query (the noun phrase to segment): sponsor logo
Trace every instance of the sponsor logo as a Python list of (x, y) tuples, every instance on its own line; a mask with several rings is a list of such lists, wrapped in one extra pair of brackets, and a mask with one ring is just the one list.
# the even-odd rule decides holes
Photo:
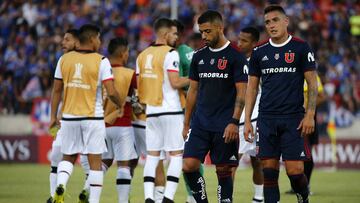
[(269, 60), (267, 56), (265, 55), (262, 59), (261, 61), (265, 61)]
[(315, 53), (309, 52), (308, 53), (307, 57), (309, 62), (314, 62), (315, 61), (314, 54)]
[(292, 63), (293, 62), (295, 57), (295, 53), (285, 53), (285, 61), (288, 63)]
[(199, 65), (203, 65), (204, 63), (203, 59), (201, 59), (198, 64)]
[(300, 157), (305, 157), (305, 154), (303, 150), (300, 155)]
[(199, 78), (228, 78), (228, 73), (199, 73)]
[(80, 79), (81, 81), (82, 77), (82, 73), (81, 75), (83, 66), (81, 63), (76, 63), (75, 66), (75, 72), (73, 78), (74, 79)]
[(276, 68), (270, 68), (262, 69), (262, 74), (280, 73), (287, 72), (296, 72), (296, 67), (280, 67)]
[(233, 156), (231, 156), (229, 160), (234, 161), (238, 160), (237, 159), (234, 154)]

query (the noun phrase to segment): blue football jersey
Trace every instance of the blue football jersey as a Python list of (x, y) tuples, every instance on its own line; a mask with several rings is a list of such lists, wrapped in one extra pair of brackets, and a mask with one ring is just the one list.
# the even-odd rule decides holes
[(212, 49), (208, 47), (204, 47), (194, 53), (191, 64), (189, 78), (198, 82), (198, 92), (195, 110), (192, 116), (191, 127), (195, 127), (214, 132), (223, 132), (225, 128), (230, 121), (232, 117), (234, 110), (236, 95), (237, 92), (235, 84), (239, 82), (247, 82), (248, 78), (246, 72), (248, 64), (244, 55), (238, 51), (237, 47), (228, 42), (222, 48), (216, 49)]
[(293, 37), (290, 35), (287, 41), (282, 44), (276, 44), (272, 43), (271, 39), (260, 45), (254, 48), (249, 64), (249, 75), (261, 77), (261, 84), (262, 92), (259, 107), (259, 115), (273, 115), (284, 116), (296, 114), (303, 114), (304, 110), (303, 106), (304, 100), (303, 92), (304, 74), (305, 71), (311, 71), (316, 69), (314, 54), (309, 45), (303, 40)]

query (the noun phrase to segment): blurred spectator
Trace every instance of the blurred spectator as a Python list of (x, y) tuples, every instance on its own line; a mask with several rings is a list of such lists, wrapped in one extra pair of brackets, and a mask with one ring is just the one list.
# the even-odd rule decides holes
[[(5, 0), (0, 3), (0, 104), (0, 113), (26, 113), (30, 112), (28, 103), (35, 97), (49, 96), (50, 81), (44, 78), (52, 78), (56, 61), (62, 54), (60, 44), (63, 32), (70, 28), (77, 28), (86, 23), (96, 23), (102, 30), (103, 54), (110, 38), (117, 36), (124, 36), (128, 38), (130, 49), (129, 66), (134, 66), (137, 54), (150, 44), (154, 38), (151, 26), (156, 18), (161, 16), (170, 17), (170, 0), (103, 1), (97, 0), (49, 1), (17, 1)], [(334, 91), (328, 97), (337, 104), (338, 126), (349, 126), (355, 117), (360, 115), (360, 5), (354, 1), (334, 1), (292, 0), (286, 1), (272, 0), (271, 3), (281, 3), (292, 20), (290, 30), (293, 34), (306, 39), (315, 50), (319, 73), (325, 86)], [(244, 26), (253, 25), (263, 30), (262, 18), (265, 1), (253, 0), (246, 1), (222, 0), (218, 1), (178, 0), (178, 19), (184, 23), (189, 44), (196, 49), (202, 46), (201, 35), (193, 33), (198, 32), (196, 22), (197, 15), (207, 9), (216, 9), (222, 13), (226, 22), (225, 29), (228, 38), (235, 41), (238, 33)], [(263, 32), (262, 39), (267, 36)]]

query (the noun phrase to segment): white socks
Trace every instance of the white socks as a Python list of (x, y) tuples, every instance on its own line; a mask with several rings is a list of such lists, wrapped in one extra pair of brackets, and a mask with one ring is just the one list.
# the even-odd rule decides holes
[(57, 186), (61, 184), (65, 187), (63, 188), (65, 188), (69, 178), (71, 176), (73, 169), (73, 164), (71, 162), (67, 161), (61, 161), (58, 166), (57, 173), (58, 171), (57, 180)]
[(160, 159), (159, 156), (155, 156), (147, 155), (145, 164), (144, 169), (144, 174), (143, 172), (144, 180), (144, 190), (145, 200), (149, 198), (153, 200), (154, 200), (154, 185), (156, 170), (156, 168)]
[(118, 196), (118, 203), (128, 203), (131, 186), (131, 180), (130, 169), (127, 167), (119, 167), (117, 171), (117, 180), (116, 180)]
[(155, 186), (154, 199), (155, 203), (162, 203), (162, 199), (163, 201), (165, 187), (163, 186)]
[(167, 179), (164, 196), (169, 199), (172, 200), (174, 199), (174, 196), (176, 192), (179, 181), (179, 179), (182, 169), (182, 163), (183, 159), (182, 158), (182, 154), (181, 154), (174, 156), (170, 156), (170, 163), (167, 172)]
[(90, 186), (90, 190), (89, 203), (99, 203), (100, 199), (101, 191), (102, 191), (103, 179), (104, 174), (103, 171), (99, 171), (91, 170), (90, 169), (88, 179)]
[(264, 199), (263, 194), (263, 185), (258, 185), (254, 184), (253, 187), (254, 185), (254, 193), (255, 191), (254, 196), (254, 198), (261, 200), (262, 200)]

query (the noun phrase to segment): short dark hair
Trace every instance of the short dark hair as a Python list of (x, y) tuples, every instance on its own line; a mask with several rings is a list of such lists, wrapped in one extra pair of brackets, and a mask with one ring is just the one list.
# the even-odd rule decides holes
[(273, 11), (277, 11), (285, 15), (286, 15), (286, 13), (284, 9), (279, 5), (275, 4), (274, 4), (267, 6), (264, 10), (264, 15), (268, 13)]
[(185, 27), (183, 23), (176, 19), (173, 20), (175, 25), (176, 25), (177, 29), (177, 30), (179, 33), (183, 33), (185, 29)]
[(171, 28), (172, 26), (176, 26), (176, 25), (173, 20), (172, 20), (168, 18), (160, 18), (156, 20), (154, 24), (154, 28), (155, 32), (159, 31), (159, 29), (164, 28)]
[(71, 34), (74, 38), (79, 39), (79, 30), (75, 29), (69, 29), (65, 32)]
[(250, 27), (246, 27), (241, 30), (241, 32), (248, 33), (250, 34), (255, 41), (259, 41), (260, 36), (260, 32), (255, 27), (249, 26)]
[(208, 22), (212, 23), (216, 21), (218, 21), (222, 23), (222, 17), (220, 13), (216, 11), (212, 10), (208, 10), (203, 13), (202, 13), (198, 19), (198, 24), (202, 24)]
[(79, 30), (79, 38), (80, 44), (86, 43), (89, 42), (92, 37), (96, 37), (100, 32), (100, 28), (95, 25), (91, 24), (86, 24), (82, 26), (81, 26)]
[(115, 54), (118, 49), (121, 48), (126, 48), (128, 47), (128, 43), (127, 39), (126, 39), (122, 37), (117, 37), (112, 39), (111, 39), (108, 46), (107, 50), (110, 55), (111, 55)]

